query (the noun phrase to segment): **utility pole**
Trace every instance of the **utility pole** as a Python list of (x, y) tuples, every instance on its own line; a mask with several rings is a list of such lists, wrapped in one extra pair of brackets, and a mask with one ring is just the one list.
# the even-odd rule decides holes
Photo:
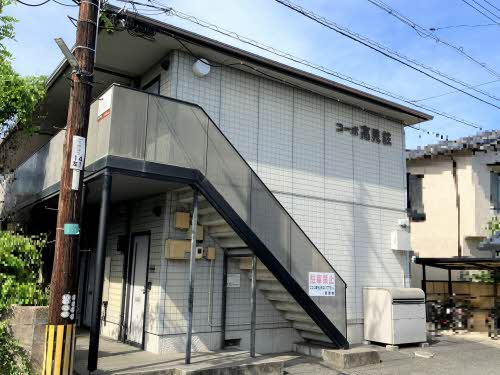
[(46, 339), (44, 363), (44, 374), (60, 374), (69, 375), (73, 373), (73, 363), (76, 332), (75, 331), (77, 279), (77, 268), (76, 261), (79, 250), (79, 244), (83, 175), (86, 141), (88, 129), (92, 85), (99, 12), (99, 0), (80, 0), (79, 15), (76, 34), (76, 44), (72, 55), (61, 39), (56, 40), (72, 67), (70, 96), (64, 145), (56, 231), (55, 252), (51, 282), (48, 325), (46, 331)]

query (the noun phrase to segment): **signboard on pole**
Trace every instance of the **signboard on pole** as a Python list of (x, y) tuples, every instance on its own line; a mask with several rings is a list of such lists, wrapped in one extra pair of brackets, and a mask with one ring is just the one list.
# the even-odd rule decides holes
[(80, 136), (74, 135), (73, 138), (71, 154), (71, 161), (70, 168), (74, 170), (83, 170), (85, 159), (85, 138)]
[(335, 273), (311, 272), (309, 272), (309, 276), (308, 283), (309, 286), (308, 291), (309, 296), (336, 296), (335, 279)]

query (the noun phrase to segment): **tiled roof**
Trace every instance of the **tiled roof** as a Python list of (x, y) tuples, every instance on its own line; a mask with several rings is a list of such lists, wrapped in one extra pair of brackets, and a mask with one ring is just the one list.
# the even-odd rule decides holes
[(407, 159), (410, 160), (425, 158), (429, 158), (433, 156), (442, 155), (447, 155), (459, 151), (487, 151), (491, 150), (495, 151), (500, 150), (500, 130), (495, 131), (487, 131), (479, 133), (473, 136), (464, 137), (453, 141), (443, 141), (436, 144), (428, 145), (422, 148), (418, 148), (413, 150), (407, 150)]

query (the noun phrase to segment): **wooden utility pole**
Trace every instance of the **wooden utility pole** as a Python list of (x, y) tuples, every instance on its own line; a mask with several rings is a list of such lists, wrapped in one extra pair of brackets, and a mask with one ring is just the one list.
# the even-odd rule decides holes
[(64, 145), (56, 231), (55, 252), (50, 291), (49, 318), (46, 333), (46, 341), (44, 365), (44, 374), (72, 374), (72, 363), (74, 356), (77, 281), (76, 262), (79, 249), (79, 229), (81, 209), (84, 157), (88, 127), (96, 43), (96, 38), (98, 30), (99, 0), (81, 0), (76, 35), (76, 43), (73, 54), (78, 65), (73, 69), (71, 76), (72, 85), (71, 87)]

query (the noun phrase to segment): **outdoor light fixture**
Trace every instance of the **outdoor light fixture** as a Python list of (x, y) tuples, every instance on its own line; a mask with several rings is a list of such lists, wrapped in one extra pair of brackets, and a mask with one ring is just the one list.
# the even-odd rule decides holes
[(58, 46), (70, 65), (71, 65), (73, 69), (78, 70), (79, 68), (78, 62), (62, 38), (55, 38), (55, 41)]
[(198, 77), (203, 77), (209, 74), (210, 70), (210, 63), (205, 59), (198, 59), (193, 65), (192, 70), (193, 68), (193, 73)]

